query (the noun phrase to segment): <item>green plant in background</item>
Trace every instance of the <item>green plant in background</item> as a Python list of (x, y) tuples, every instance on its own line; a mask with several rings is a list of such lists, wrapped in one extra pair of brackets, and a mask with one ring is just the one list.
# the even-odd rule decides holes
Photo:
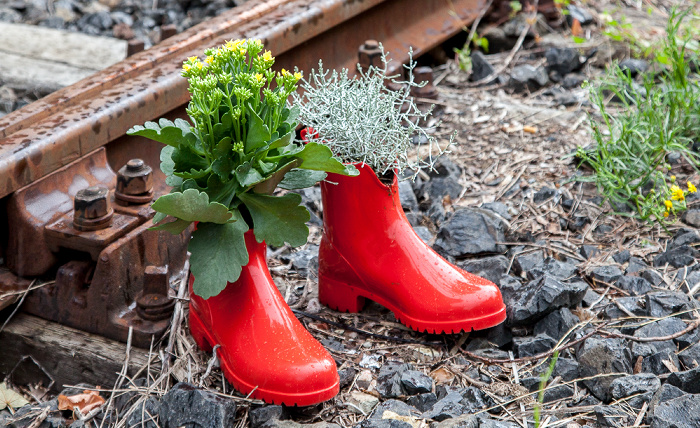
[[(600, 112), (602, 123), (590, 116), (590, 121), (596, 146), (588, 149), (579, 147), (576, 154), (580, 161), (594, 169), (594, 175), (576, 177), (581, 181), (595, 182), (603, 195), (620, 215), (634, 216), (642, 220), (666, 222), (670, 214), (675, 214), (685, 209), (684, 199), (679, 198), (678, 187), (668, 175), (671, 167), (667, 160), (670, 154), (678, 154), (696, 168), (700, 165), (697, 153), (692, 152), (692, 144), (700, 138), (700, 84), (697, 79), (690, 79), (689, 61), (697, 61), (697, 55), (686, 48), (690, 41), (687, 37), (684, 43), (678, 43), (678, 34), (681, 23), (688, 12), (682, 13), (674, 11), (669, 19), (665, 41), (661, 55), (668, 59), (668, 65), (659, 74), (646, 73), (639, 84), (629, 74), (614, 64), (604, 77), (590, 85), (591, 99)], [(615, 98), (623, 108), (615, 112), (607, 105), (606, 98)], [(672, 206), (669, 210), (667, 201), (671, 201)]]
[[(277, 73), (271, 69), (274, 59), (259, 40), (236, 40), (206, 51), (205, 62), (193, 56), (184, 62), (181, 74), (188, 79), (191, 100), (186, 111), (193, 124), (178, 118), (174, 122), (164, 119), (131, 128), (127, 134), (141, 136), (166, 144), (161, 153), (161, 169), (167, 176), (166, 183), (174, 188), (172, 192), (159, 198), (151, 205), (157, 213), (153, 221), (156, 227), (176, 234), (182, 232), (193, 222), (199, 222), (187, 249), (191, 252), (190, 266), (195, 278), (194, 293), (205, 298), (214, 296), (239, 277), (242, 267), (249, 262), (243, 234), (252, 228), (257, 241), (280, 247), (286, 242), (293, 246), (303, 245), (307, 241), (309, 212), (301, 203), (301, 196), (292, 192), (279, 197), (271, 194), (277, 186), (287, 189), (308, 187), (325, 178), (328, 172), (357, 176), (357, 170), (338, 161), (326, 146), (314, 143), (302, 144), (294, 141), (298, 109), (287, 105), (288, 98), (296, 89), (302, 74), (283, 71)], [(164, 222), (166, 216), (174, 217), (176, 221)]]
[(535, 405), (533, 415), (535, 423), (535, 428), (540, 428), (541, 410), (544, 400), (544, 391), (547, 385), (547, 383), (551, 377), (557, 362), (559, 355), (559, 351), (555, 351), (552, 357), (549, 365), (547, 369), (541, 376), (537, 401)]

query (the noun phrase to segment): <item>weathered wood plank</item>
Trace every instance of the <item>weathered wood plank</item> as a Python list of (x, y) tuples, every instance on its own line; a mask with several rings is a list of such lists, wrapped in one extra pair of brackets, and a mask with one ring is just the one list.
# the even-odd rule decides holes
[[(83, 383), (102, 386), (107, 389), (112, 388), (123, 365), (126, 349), (125, 344), (80, 331), (25, 314), (17, 313), (0, 335), (0, 379), (4, 378), (24, 356), (32, 356), (55, 381), (54, 391), (60, 391), (64, 385)], [(130, 351), (130, 361), (128, 374), (132, 375), (147, 364), (148, 350), (132, 347)], [(22, 375), (24, 381), (31, 381), (31, 373)], [(152, 364), (152, 369), (159, 369)], [(38, 369), (34, 371), (40, 373)]]
[(0, 80), (12, 87), (24, 89), (38, 89), (44, 92), (53, 91), (72, 84), (126, 58), (127, 41), (112, 38), (96, 36), (22, 24), (0, 23)]

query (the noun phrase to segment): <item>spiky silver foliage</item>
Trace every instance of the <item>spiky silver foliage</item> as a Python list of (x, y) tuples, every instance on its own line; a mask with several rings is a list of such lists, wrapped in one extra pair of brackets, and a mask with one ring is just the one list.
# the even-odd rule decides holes
[[(412, 60), (412, 52), (409, 52), (409, 64), (404, 66), (407, 70), (408, 80), (402, 81), (396, 76), (387, 76), (387, 55), (382, 53), (382, 67), (370, 67), (365, 73), (360, 69), (361, 77), (350, 77), (346, 68), (339, 72), (324, 70), (320, 61), (318, 70), (312, 70), (307, 78), (302, 79), (302, 94), (294, 94), (296, 104), (300, 109), (300, 121), (317, 132), (307, 138), (311, 141), (326, 144), (335, 155), (347, 163), (362, 162), (370, 166), (379, 175), (395, 170), (400, 172), (411, 171), (409, 178), (415, 178), (421, 169), (431, 169), (437, 157), (446, 152), (453, 139), (442, 149), (431, 133), (434, 127), (425, 127), (421, 125), (432, 112), (432, 107), (426, 112), (421, 112), (410, 95), (411, 88), (424, 86), (415, 82), (412, 73), (416, 63)], [(421, 155), (420, 141), (428, 145), (428, 153)], [(401, 89), (395, 90), (387, 88), (388, 81)], [(416, 147), (413, 143), (414, 138), (420, 143)], [(416, 153), (408, 154), (414, 148)]]

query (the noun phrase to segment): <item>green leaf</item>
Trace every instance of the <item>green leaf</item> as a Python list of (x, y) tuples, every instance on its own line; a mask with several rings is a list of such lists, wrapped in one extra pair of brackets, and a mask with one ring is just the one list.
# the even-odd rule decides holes
[(161, 196), (153, 203), (152, 208), (157, 211), (183, 220), (190, 221), (210, 222), (221, 224), (229, 222), (232, 216), (227, 207), (217, 202), (209, 202), (209, 196), (205, 193), (201, 192), (196, 189), (188, 189), (181, 193), (176, 192)]
[[(169, 232), (174, 235), (178, 235), (184, 231), (193, 222), (189, 221), (180, 219), (175, 219), (175, 221), (169, 222), (161, 223), (148, 229), (151, 230), (163, 230)], [(153, 224), (156, 224), (156, 220), (154, 216)], [(161, 212), (157, 214), (162, 214)]]
[(12, 410), (17, 409), (29, 404), (29, 403), (23, 396), (11, 389), (7, 388), (6, 383), (0, 383), (0, 411), (8, 407), (12, 409)]
[(160, 157), (160, 168), (162, 172), (166, 175), (166, 184), (173, 187), (179, 187), (182, 183), (182, 178), (174, 175), (175, 168), (175, 164), (172, 159), (172, 155), (176, 147), (170, 146), (166, 146), (161, 150)]
[(243, 266), (248, 264), (249, 258), (245, 243), (244, 235), (248, 228), (247, 224), (238, 211), (234, 211), (236, 222), (223, 224), (201, 223), (197, 224), (197, 230), (193, 232), (188, 248), (191, 253), (190, 264), (190, 269), (195, 278), (193, 285), (193, 292), (204, 299), (217, 295), (226, 287), (228, 282), (235, 282), (239, 277)]
[(181, 119), (176, 119), (174, 123), (166, 119), (160, 119), (158, 123), (147, 121), (144, 126), (138, 125), (131, 128), (127, 131), (127, 135), (139, 135), (171, 146), (178, 147), (183, 143), (192, 144), (196, 138), (192, 133), (189, 123)]
[(256, 112), (250, 109), (249, 120), (249, 124), (247, 138), (245, 144), (245, 152), (249, 153), (262, 146), (271, 139), (271, 132), (267, 126), (263, 122)]
[(153, 218), (153, 224), (157, 224), (163, 221), (168, 216), (165, 214), (160, 212), (156, 212)]
[(302, 199), (300, 195), (292, 193), (279, 197), (246, 192), (238, 195), (247, 207), (253, 219), (256, 238), (258, 242), (266, 241), (268, 245), (281, 246), (287, 241), (293, 247), (303, 245), (307, 240), (309, 231), (305, 223), (311, 218), (308, 210), (303, 206), (299, 205)]
[(292, 140), (294, 136), (294, 132), (290, 131), (285, 134), (281, 137), (271, 143), (269, 147), (270, 150), (282, 147), (289, 145)]
[(297, 158), (302, 159), (302, 164), (297, 168), (330, 172), (350, 176), (356, 176), (360, 173), (352, 164), (346, 165), (334, 158), (330, 149), (326, 145), (315, 143), (308, 143), (301, 152), (295, 155)]
[(171, 158), (174, 163), (175, 174), (181, 177), (187, 175), (194, 177), (201, 171), (206, 171), (210, 166), (206, 158), (194, 151), (192, 147), (188, 146), (182, 146), (179, 148), (174, 150), (171, 155)]
[(293, 169), (286, 174), (283, 180), (279, 183), (278, 187), (289, 190), (306, 188), (315, 185), (316, 183), (325, 179), (327, 175), (324, 171), (318, 171), (297, 169)]
[(251, 186), (260, 182), (264, 181), (265, 179), (256, 169), (251, 166), (250, 162), (245, 162), (244, 164), (240, 165), (236, 168), (235, 175), (238, 180), (240, 185), (245, 188)]

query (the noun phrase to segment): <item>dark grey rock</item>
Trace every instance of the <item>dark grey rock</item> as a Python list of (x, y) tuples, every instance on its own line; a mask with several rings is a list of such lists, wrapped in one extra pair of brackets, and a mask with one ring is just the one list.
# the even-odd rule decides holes
[(497, 242), (504, 242), (505, 238), (503, 223), (494, 218), (493, 214), (488, 215), (489, 211), (470, 208), (460, 208), (441, 227), (434, 247), (439, 253), (457, 258), (484, 254), (505, 252), (505, 247)]
[(437, 159), (432, 170), (428, 171), (428, 175), (433, 178), (438, 177), (450, 177), (457, 181), (461, 177), (462, 173), (462, 168), (448, 157), (446, 156), (442, 156)]
[(649, 403), (648, 410), (648, 415), (653, 415), (655, 407), (659, 404), (682, 396), (686, 394), (685, 392), (674, 386), (667, 383), (664, 383), (656, 392), (653, 396)]
[(385, 411), (389, 411), (397, 414), (403, 416), (409, 416), (418, 417), (421, 413), (418, 409), (402, 401), (391, 399), (376, 406), (370, 415), (369, 419), (382, 419), (383, 415)]
[[(616, 298), (615, 301), (629, 312), (635, 315), (646, 316), (648, 311), (646, 310), (645, 296), (634, 296), (630, 297), (626, 297)], [(605, 307), (604, 313), (607, 319), (614, 319), (628, 317), (627, 312), (622, 311), (616, 304), (612, 303)]]
[(441, 225), (444, 221), (446, 216), (446, 212), (442, 201), (438, 200), (433, 200), (430, 204), (429, 208), (427, 209), (426, 213), (429, 219), (436, 225)]
[(631, 76), (634, 77), (641, 73), (644, 73), (649, 67), (649, 63), (643, 59), (627, 58), (619, 63), (619, 68), (624, 71), (629, 71)]
[(377, 379), (377, 391), (382, 398), (395, 398), (404, 395), (404, 391), (402, 389), (401, 378), (404, 372), (414, 369), (411, 365), (395, 361), (387, 361), (381, 366)]
[(556, 189), (548, 187), (543, 187), (533, 195), (533, 202), (536, 204), (540, 204), (544, 202), (557, 196), (559, 192)]
[(558, 385), (560, 386), (549, 387), (549, 389), (545, 390), (543, 394), (543, 402), (548, 403), (561, 400), (575, 396), (574, 395), (574, 390), (571, 386), (567, 385)]
[(682, 350), (678, 355), (680, 362), (687, 368), (695, 368), (700, 366), (700, 343), (697, 343), (687, 348)]
[(622, 271), (616, 266), (608, 265), (610, 266), (600, 266), (595, 268), (591, 273), (591, 277), (593, 281), (598, 282), (602, 282), (609, 285), (612, 284), (623, 275)]
[(639, 276), (647, 280), (653, 287), (657, 287), (661, 285), (664, 281), (662, 276), (655, 270), (651, 269), (641, 270)]
[(159, 411), (160, 423), (164, 428), (173, 427), (214, 427), (233, 426), (236, 414), (236, 405), (233, 400), (221, 397), (206, 390), (198, 388), (190, 384), (181, 382), (177, 384), (162, 397)]
[(461, 402), (464, 406), (465, 413), (472, 413), (490, 407), (495, 403), (478, 388), (474, 387), (467, 387), (461, 391), (462, 398)]
[[(600, 374), (619, 373), (632, 373), (631, 356), (629, 350), (621, 339), (601, 339), (594, 337), (587, 339), (577, 353), (577, 357), (579, 364), (579, 373), (582, 378), (585, 378)], [(610, 386), (615, 379), (620, 376), (605, 376), (596, 378), (584, 380), (583, 383), (594, 396), (604, 402), (609, 402), (612, 397), (610, 390)]]
[(445, 196), (449, 196), (452, 200), (456, 200), (462, 191), (463, 187), (457, 180), (458, 179), (450, 176), (444, 177), (436, 177), (431, 179), (424, 184), (421, 189), (421, 194), (431, 201), (441, 201)]
[(455, 418), (465, 413), (465, 409), (461, 402), (463, 398), (459, 391), (453, 391), (448, 393), (445, 397), (439, 400), (432, 408), (432, 409), (422, 414), (421, 417), (427, 419), (431, 419), (437, 421), (442, 421)]
[[(447, 419), (441, 422), (431, 424), (431, 428), (480, 428), (479, 421), (476, 416), (470, 415), (462, 415), (452, 419)], [(485, 425), (481, 425), (482, 427)]]
[(506, 273), (509, 264), (509, 260), (505, 256), (499, 255), (484, 258), (462, 261), (457, 263), (458, 266), (468, 272), (486, 279), (497, 284)]
[(688, 209), (681, 217), (682, 221), (683, 221), (687, 224), (696, 228), (700, 228), (700, 209)]
[(425, 226), (416, 226), (415, 225), (414, 230), (419, 237), (426, 243), (430, 245), (433, 241), (435, 237), (435, 233), (434, 235), (430, 230), (430, 229)]
[(580, 69), (583, 63), (577, 49), (561, 47), (550, 47), (545, 51), (545, 55), (547, 62), (547, 69), (550, 71), (554, 71), (563, 76), (569, 73)]
[(479, 428), (518, 428), (521, 426), (512, 422), (489, 419), (485, 417), (479, 417)]
[(556, 340), (545, 334), (540, 334), (536, 336), (516, 337), (513, 338), (513, 348), (516, 354), (519, 358), (533, 356), (551, 350), (556, 344)]
[(650, 428), (695, 428), (700, 426), (700, 395), (685, 395), (660, 403), (654, 407), (654, 411), (651, 415), (650, 420)]
[[(571, 358), (559, 357), (552, 373), (552, 377), (561, 377), (563, 381), (567, 382), (579, 378), (579, 364), (575, 359)], [(548, 370), (549, 366), (548, 364), (546, 365), (540, 365), (536, 371), (536, 373), (540, 375)]]
[(663, 266), (667, 264), (676, 268), (687, 266), (693, 264), (700, 254), (697, 250), (687, 245), (682, 245), (666, 251), (656, 257), (653, 262), (654, 266)]
[(341, 389), (345, 387), (350, 385), (354, 379), (357, 373), (356, 369), (352, 367), (347, 367), (337, 371), (339, 376), (339, 385)]
[(592, 258), (596, 255), (600, 253), (601, 251), (597, 246), (591, 245), (582, 245), (579, 252), (582, 256), (588, 260)]
[(418, 201), (414, 192), (411, 182), (407, 180), (403, 180), (398, 182), (399, 192), (399, 196), (402, 206), (405, 211), (418, 212), (419, 210), (419, 206)]
[(577, 73), (570, 73), (565, 76), (561, 83), (562, 87), (567, 89), (571, 89), (580, 88), (585, 81), (587, 76)]
[(571, 27), (574, 19), (578, 21), (581, 25), (588, 25), (593, 23), (593, 15), (586, 9), (582, 7), (576, 6), (570, 3), (567, 7), (569, 13), (566, 16), (568, 22)]
[(661, 387), (661, 381), (656, 375), (649, 373), (642, 373), (615, 379), (611, 384), (611, 394), (614, 399), (619, 399), (631, 396), (632, 395), (649, 392), (654, 393)]
[(644, 358), (642, 365), (642, 371), (646, 373), (652, 373), (659, 375), (671, 373), (671, 371), (668, 367), (668, 365), (673, 367), (680, 368), (680, 362), (675, 352), (668, 349), (666, 349)]
[[(661, 291), (649, 293), (645, 296), (646, 300), (645, 305), (647, 309), (647, 315), (656, 318), (661, 318), (676, 313), (688, 311), (697, 308), (697, 300), (692, 299), (686, 294), (682, 292), (670, 291)], [(691, 313), (685, 313), (678, 316), (686, 320), (692, 318)]]
[(563, 337), (565, 333), (580, 321), (568, 308), (560, 308), (560, 309), (551, 313), (535, 324), (534, 331), (535, 335), (545, 334), (558, 341)]
[(621, 264), (627, 263), (631, 257), (631, 254), (629, 250), (623, 250), (614, 254), (612, 257), (615, 262)]
[(557, 260), (551, 257), (548, 257), (526, 272), (528, 277), (531, 280), (539, 278), (546, 274), (554, 278), (561, 280), (566, 280), (576, 275), (577, 269), (575, 265)]
[[(139, 405), (129, 414), (126, 420), (126, 426), (129, 427), (154, 428), (161, 426), (167, 426), (163, 421), (159, 426), (158, 420), (160, 405), (159, 400), (155, 397), (151, 396)], [(194, 425), (190, 425), (190, 427), (194, 427)], [(203, 425), (195, 425), (198, 427)]]
[(642, 259), (635, 257), (630, 257), (628, 264), (628, 266), (625, 271), (627, 275), (639, 272), (644, 270), (648, 268), (648, 265)]
[(292, 265), (299, 275), (305, 277), (309, 275), (309, 272), (318, 272), (318, 258), (319, 246), (314, 244), (307, 244), (305, 248), (294, 252), (289, 257)]
[[(670, 317), (646, 325), (636, 330), (634, 334), (637, 337), (643, 338), (662, 337), (674, 334), (685, 329), (687, 326), (681, 319)], [(673, 340), (655, 342), (634, 342), (632, 352), (635, 357), (638, 355), (647, 356), (667, 349), (672, 351), (676, 351), (676, 346)], [(651, 352), (635, 352), (635, 347), (648, 347)]]
[(550, 313), (562, 307), (572, 307), (580, 303), (588, 287), (585, 283), (580, 282), (572, 283), (565, 283), (549, 275), (545, 275), (524, 285), (510, 293), (505, 294), (508, 321), (512, 326), (527, 325), (543, 318)]
[(427, 393), (432, 391), (433, 383), (433, 379), (429, 376), (417, 370), (407, 370), (401, 374), (401, 384), (408, 395), (414, 395), (422, 393)]
[(429, 392), (416, 395), (408, 398), (407, 403), (422, 412), (426, 412), (430, 410), (438, 400), (436, 394), (432, 392)]
[(627, 426), (631, 423), (630, 418), (628, 414), (618, 407), (612, 406), (595, 406), (594, 411), (596, 416), (597, 426), (603, 428), (619, 428)]
[(529, 64), (525, 64), (514, 67), (510, 75), (510, 80), (509, 84), (517, 91), (533, 91), (546, 85), (549, 81), (547, 73), (544, 67), (535, 67)]
[(512, 266), (513, 273), (517, 275), (521, 275), (531, 270), (536, 266), (544, 261), (544, 253), (540, 249), (535, 251), (529, 252), (515, 253)]
[(486, 337), (489, 342), (494, 344), (499, 347), (504, 347), (512, 342), (512, 334), (510, 330), (506, 327), (504, 323), (498, 325), (484, 330), (487, 336)]
[(481, 208), (491, 211), (497, 214), (507, 221), (511, 221), (511, 216), (507, 205), (503, 203), (499, 202), (491, 202), (482, 204)]
[(486, 58), (482, 52), (476, 50), (471, 53), (472, 69), (470, 80), (474, 81), (478, 81), (483, 79), (493, 74), (496, 71)]
[[(412, 425), (410, 423), (394, 419), (366, 419), (358, 424), (356, 427), (363, 428), (412, 428)], [(299, 424), (299, 428), (306, 428), (309, 426)]]
[(684, 391), (692, 394), (696, 394), (700, 393), (700, 366), (689, 370), (672, 373), (668, 376), (667, 383), (677, 387)]
[(620, 288), (628, 292), (633, 296), (640, 296), (652, 291), (651, 283), (645, 279), (641, 277), (635, 276), (622, 276), (616, 281), (615, 285)]
[(583, 298), (582, 303), (583, 307), (590, 307), (594, 304), (599, 301), (604, 305), (606, 304), (607, 298), (600, 299), (601, 295), (589, 288), (588, 288)]

